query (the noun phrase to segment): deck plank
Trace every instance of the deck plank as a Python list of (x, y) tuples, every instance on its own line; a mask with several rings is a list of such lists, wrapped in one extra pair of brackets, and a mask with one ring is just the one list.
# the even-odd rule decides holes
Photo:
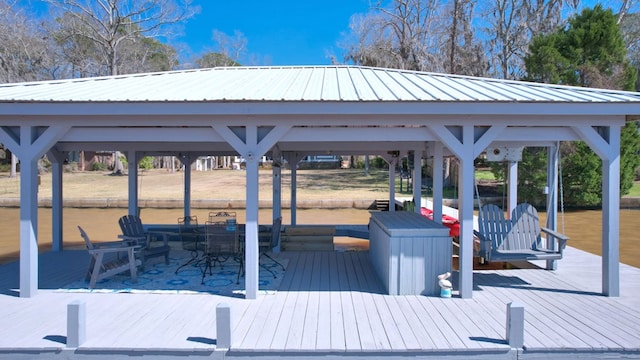
[[(252, 300), (214, 295), (100, 294), (58, 292), (59, 283), (73, 281), (83, 276), (86, 269), (86, 252), (74, 254), (64, 252), (64, 255), (42, 255), (42, 283), (49, 287), (32, 299), (17, 298), (9, 287), (15, 286), (16, 266), (0, 266), (0, 283), (7, 285), (0, 296), (0, 317), (4, 320), (0, 332), (0, 359), (5, 349), (61, 349), (64, 345), (50, 336), (65, 334), (66, 304), (77, 299), (87, 302), (88, 315), (87, 340), (81, 347), (83, 352), (123, 350), (161, 353), (169, 351), (209, 353), (215, 349), (216, 304), (223, 302), (231, 304), (233, 333), (232, 351), (277, 356), (303, 354), (318, 351), (335, 356), (372, 355), (389, 356), (401, 352), (466, 356), (485, 354), (489, 357), (513, 357), (505, 340), (506, 304), (518, 300), (525, 305), (525, 348), (518, 351), (523, 358), (537, 354), (558, 354), (585, 357), (640, 357), (640, 287), (640, 269), (623, 268), (629, 281), (622, 283), (622, 296), (610, 299), (595, 292), (589, 277), (576, 274), (587, 266), (598, 267), (599, 257), (581, 253), (571, 254), (567, 267), (552, 272), (538, 269), (484, 270), (474, 272), (474, 284), (477, 288), (472, 299), (429, 297), (412, 295), (400, 296), (384, 295), (382, 286), (371, 267), (367, 252), (285, 252), (278, 255), (289, 260), (280, 288), (272, 295), (262, 295)], [(57, 270), (56, 261), (67, 262)], [(122, 319), (127, 319), (127, 326), (122, 326)]]
[(317, 339), (319, 334), (318, 327), (318, 319), (320, 314), (319, 310), (320, 306), (320, 294), (319, 289), (321, 284), (322, 262), (322, 253), (318, 252), (313, 252), (313, 265), (309, 282), (308, 297), (306, 303), (306, 310), (304, 313), (304, 317), (300, 344), (298, 348), (305, 351), (316, 350), (317, 344)]
[(340, 282), (337, 261), (337, 253), (331, 253), (328, 257), (328, 261), (329, 291), (329, 307), (330, 312), (328, 317), (330, 321), (330, 343), (331, 349), (342, 351), (345, 351), (346, 347), (346, 339), (345, 334), (346, 330), (344, 313), (341, 299)]
[(361, 336), (357, 324), (358, 317), (356, 315), (357, 307), (353, 300), (354, 292), (349, 291), (350, 289), (350, 285), (344, 256), (341, 256), (336, 259), (336, 265), (338, 276), (338, 281), (340, 293), (339, 295), (342, 313), (342, 320), (344, 329), (345, 349), (347, 351), (362, 351)]
[[(331, 351), (332, 347), (331, 348), (332, 331), (341, 331), (342, 327), (337, 327), (336, 329), (332, 329), (331, 322), (331, 309), (332, 305), (331, 300), (331, 293), (330, 289), (331, 285), (329, 271), (323, 270), (325, 271), (319, 271), (319, 280), (317, 292), (318, 300), (317, 329), (315, 350), (323, 352)], [(320, 267), (322, 269), (329, 269), (329, 257), (333, 254), (329, 252), (321, 252)]]

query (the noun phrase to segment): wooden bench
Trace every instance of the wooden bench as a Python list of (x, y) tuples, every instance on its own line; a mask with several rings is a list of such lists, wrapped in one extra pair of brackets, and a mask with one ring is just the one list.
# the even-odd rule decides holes
[[(478, 216), (479, 230), (474, 233), (480, 240), (480, 256), (489, 262), (521, 261), (538, 260), (553, 260), (562, 259), (564, 249), (569, 238), (564, 235), (547, 228), (540, 226), (537, 210), (531, 205), (527, 203), (521, 203), (514, 209), (511, 219), (506, 219), (502, 210), (496, 205), (488, 204), (481, 207)], [(543, 232), (548, 238), (542, 237)]]

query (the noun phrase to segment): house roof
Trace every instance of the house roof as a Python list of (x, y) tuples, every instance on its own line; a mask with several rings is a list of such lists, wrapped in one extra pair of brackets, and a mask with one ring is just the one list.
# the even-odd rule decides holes
[(547, 103), (640, 103), (640, 93), (600, 89), (575, 87), (421, 72), (353, 66), (293, 66), (289, 67), (227, 67), (154, 73), (23, 83), (0, 84), (0, 102), (235, 102), (239, 101), (308, 102), (460, 102)]

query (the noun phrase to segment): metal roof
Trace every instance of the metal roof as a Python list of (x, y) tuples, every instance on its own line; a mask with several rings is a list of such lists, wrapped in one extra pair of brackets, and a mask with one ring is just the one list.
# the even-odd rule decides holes
[(227, 67), (154, 73), (36, 82), (0, 84), (0, 102), (169, 102), (302, 101), (372, 102), (385, 101), (432, 102), (563, 102), (596, 103), (602, 102), (631, 103), (640, 102), (640, 93), (600, 89), (575, 87), (421, 72), (352, 66), (292, 66), (288, 67)]

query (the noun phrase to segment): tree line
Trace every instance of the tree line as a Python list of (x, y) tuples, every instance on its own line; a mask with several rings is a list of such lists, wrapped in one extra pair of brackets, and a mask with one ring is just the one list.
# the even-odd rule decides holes
[[(640, 16), (638, 0), (607, 1), (608, 8), (598, 5), (586, 7), (578, 0), (381, 0), (372, 2), (369, 13), (352, 15), (348, 30), (338, 42), (343, 54), (331, 56), (332, 62), (391, 68), (626, 90), (639, 90), (638, 74), (640, 66)], [(211, 50), (188, 59), (181, 56), (182, 48), (171, 43), (172, 36), (180, 33), (182, 26), (200, 10), (188, 0), (40, 0), (48, 6), (44, 16), (38, 16), (36, 10), (16, 0), (0, 0), (0, 83), (86, 77), (221, 66), (237, 66), (251, 58), (247, 47), (248, 41), (239, 30), (230, 35), (213, 29)], [(569, 204), (590, 205), (598, 203), (601, 195), (597, 185), (601, 178), (598, 158), (583, 142), (562, 144), (563, 177)], [(629, 122), (622, 133), (621, 190), (623, 194), (631, 188), (640, 162), (640, 142), (636, 122)], [(542, 149), (527, 149), (522, 167), (527, 170), (520, 178), (521, 193), (529, 202), (540, 203), (543, 174), (545, 162)]]

